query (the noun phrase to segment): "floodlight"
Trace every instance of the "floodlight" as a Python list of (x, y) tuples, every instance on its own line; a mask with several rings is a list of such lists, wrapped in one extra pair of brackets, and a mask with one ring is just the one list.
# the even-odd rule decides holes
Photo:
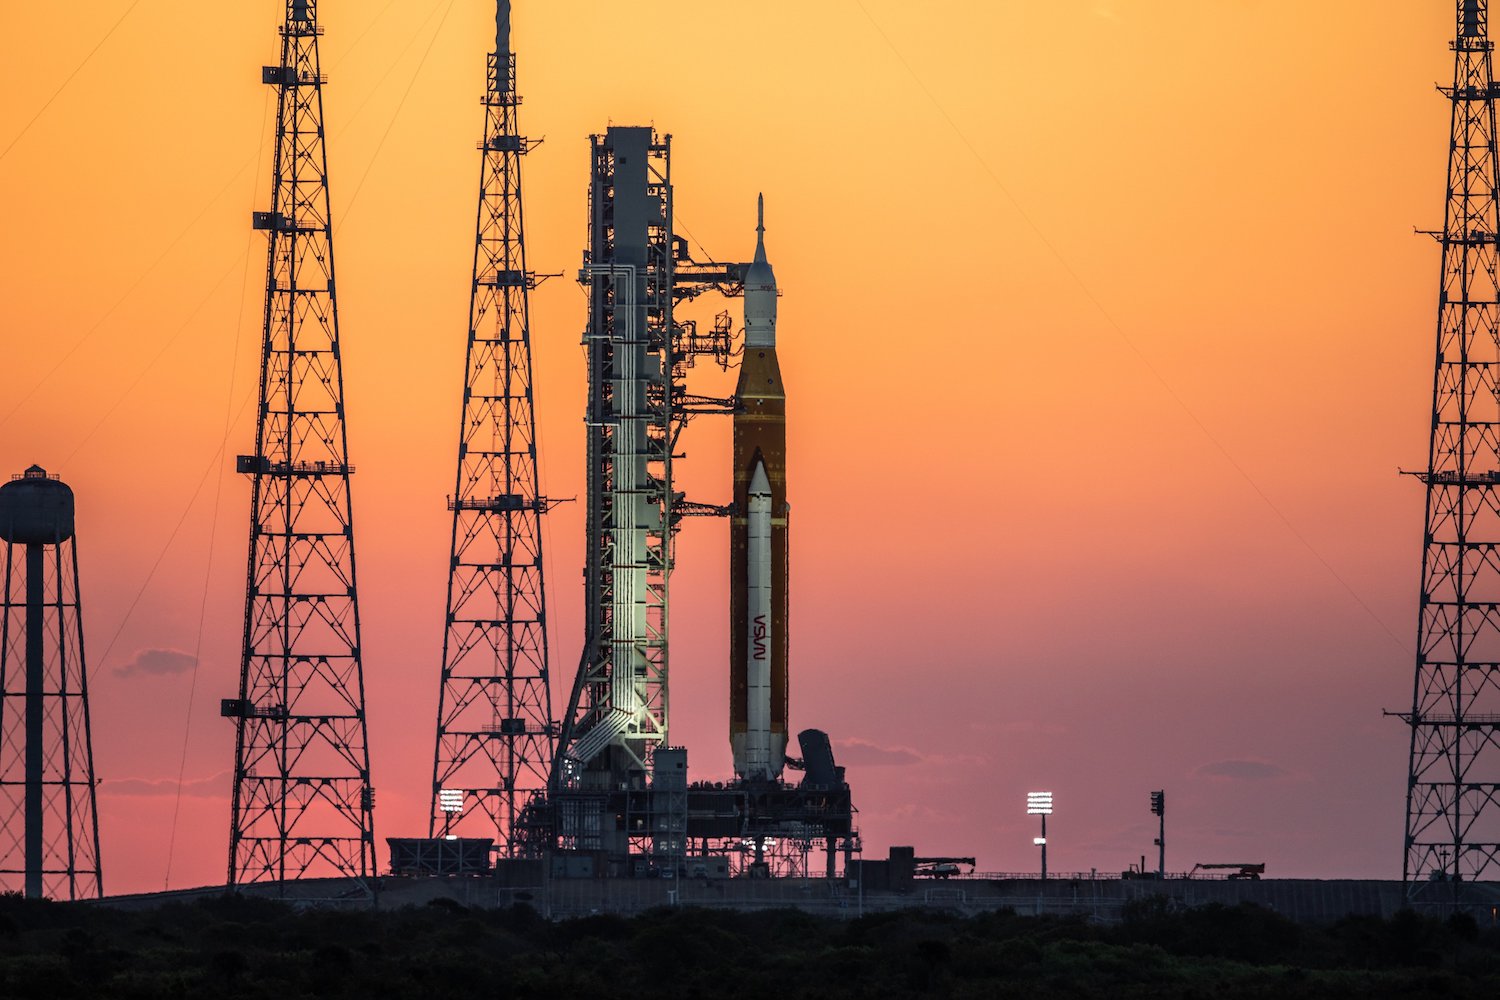
[(441, 789), (438, 794), (440, 810), (447, 813), (459, 813), (463, 812), (464, 791), (460, 789)]
[(1049, 791), (1035, 791), (1027, 793), (1027, 815), (1039, 815), (1041, 824), (1041, 836), (1033, 838), (1033, 844), (1041, 850), (1041, 877), (1045, 882), (1047, 875), (1047, 851), (1046, 826), (1047, 816), (1053, 813), (1053, 793)]

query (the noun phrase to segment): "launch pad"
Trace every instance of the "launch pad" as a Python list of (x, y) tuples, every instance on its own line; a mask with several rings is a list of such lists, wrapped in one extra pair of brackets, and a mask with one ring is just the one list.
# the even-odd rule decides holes
[[(455, 520), (432, 784), (432, 827), (392, 867), (438, 872), (493, 871), (495, 861), (544, 864), (554, 876), (833, 875), (858, 849), (851, 792), (821, 732), (790, 759), (786, 395), (775, 353), (776, 289), (761, 239), (749, 264), (694, 260), (673, 225), (671, 139), (648, 128), (613, 128), (592, 139), (588, 250), (579, 274), (587, 295), (587, 618), (561, 635), (583, 647), (576, 680), (551, 697), (539, 524), (551, 505), (538, 485), (525, 293), (536, 285), (523, 253), (519, 163), (532, 145), (515, 130), (516, 76), (506, 2), (501, 1), (489, 70), (474, 291), (455, 486), (446, 503)], [(235, 466), (253, 479), (240, 689), (220, 706), (236, 733), (229, 882), (288, 881), (331, 869), (373, 877), (374, 813), (354, 568), (342, 363), (335, 303), (316, 0), (285, 0), (281, 61), (259, 70), (279, 98), (271, 201), (252, 220), (269, 241), (257, 440)], [(1432, 445), (1421, 481), (1429, 498), (1416, 685), (1405, 723), (1410, 730), (1405, 873), (1412, 902), (1453, 906), (1462, 887), (1492, 877), (1500, 863), (1495, 767), (1500, 730), (1495, 601), (1498, 562), (1484, 558), (1497, 507), (1493, 414), (1470, 414), (1466, 390), (1494, 382), (1495, 238), (1495, 99), (1486, 0), (1459, 0), (1453, 85), (1449, 222), (1436, 236), (1444, 256)], [(684, 727), (670, 728), (670, 584), (677, 533), (691, 516), (729, 518), (728, 726), (734, 777), (700, 781), (709, 754), (679, 746)], [(33, 737), (44, 717), (42, 596), (10, 594), (15, 635), (26, 634), (27, 688), (0, 692), (34, 731), (8, 760), (25, 852), (11, 866), (33, 894), (47, 892), (42, 762), (54, 745)], [(687, 498), (676, 490), (680, 432), (694, 415), (727, 415), (734, 423), (730, 495)], [(743, 341), (728, 318), (698, 327), (673, 312), (680, 302), (714, 294), (746, 301)], [(698, 357), (738, 370), (740, 386), (725, 400), (692, 394), (690, 367)], [(80, 839), (93, 840), (92, 857), (61, 866), (87, 893), (100, 891), (91, 798)], [(64, 783), (93, 791), (92, 765), (66, 772)], [(694, 666), (720, 671), (718, 655)]]
[[(659, 778), (607, 793), (564, 791), (546, 800), (545, 810), (564, 817), (571, 834), (569, 846), (543, 846), (536, 852), (549, 878), (837, 878), (852, 871), (859, 846), (849, 786), (841, 780), (825, 786), (814, 782), (693, 782), (680, 789)], [(388, 838), (392, 876), (487, 876), (498, 871), (490, 862), (495, 846), (489, 838)], [(528, 861), (521, 856), (499, 862), (500, 867)], [(659, 751), (657, 755), (672, 760), (674, 747)]]
[[(551, 856), (551, 872), (560, 877), (807, 876), (813, 867), (830, 877), (848, 865), (858, 845), (851, 793), (825, 732), (809, 729), (800, 735), (802, 758), (788, 758), (787, 534), (785, 400), (775, 349), (777, 287), (764, 247), (763, 208), (752, 263), (694, 262), (672, 224), (671, 138), (644, 127), (612, 127), (591, 140), (590, 239), (578, 277), (589, 293), (589, 321), (583, 337), (588, 363), (585, 644), (559, 735), (548, 787), (528, 803), (501, 857)], [(730, 517), (730, 741), (737, 776), (728, 782), (691, 782), (686, 749), (669, 745), (669, 619), (675, 536), (687, 516)], [(734, 434), (733, 500), (726, 506), (690, 501), (672, 485), (680, 435), (691, 416), (730, 415)], [(675, 305), (711, 293), (745, 301), (745, 347), (735, 353), (727, 311), (707, 336), (675, 316)], [(742, 355), (737, 392), (729, 399), (690, 394), (686, 372), (700, 356), (729, 367)], [(800, 781), (784, 780), (787, 766), (803, 771)]]
[[(851, 795), (825, 733), (811, 729), (801, 733), (802, 759), (788, 760), (787, 524), (784, 391), (775, 352), (777, 285), (765, 251), (762, 205), (754, 260), (747, 264), (699, 264), (672, 228), (671, 141), (648, 128), (613, 127), (593, 140), (589, 246), (579, 278), (590, 290), (589, 322), (584, 337), (589, 363), (586, 639), (545, 800), (536, 805), (553, 823), (545, 842), (562, 855), (593, 859), (578, 872), (679, 877), (701, 870), (747, 876), (807, 875), (811, 853), (820, 849), (828, 877), (857, 849)], [(726, 783), (689, 783), (686, 749), (669, 745), (668, 628), (674, 539), (684, 517), (696, 514), (730, 516), (730, 740), (737, 777)], [(734, 433), (733, 501), (726, 507), (690, 502), (672, 486), (677, 441), (690, 415), (730, 414)], [(727, 369), (731, 363), (728, 323), (715, 324), (722, 336), (700, 341), (695, 327), (674, 317), (675, 304), (711, 292), (744, 300), (745, 332), (737, 391), (729, 400), (690, 395), (685, 375), (696, 356), (707, 353)], [(804, 772), (799, 783), (782, 780), (788, 763)]]
[(841, 767), (835, 766), (826, 734), (812, 729), (801, 734), (805, 759), (792, 762), (805, 768), (801, 781), (738, 779), (726, 782), (687, 782), (687, 752), (682, 748), (658, 747), (653, 755), (653, 772), (634, 772), (622, 787), (606, 790), (566, 787), (553, 791), (543, 807), (555, 816), (560, 836), (549, 854), (552, 877), (833, 877), (848, 871), (859, 845), (850, 790)]

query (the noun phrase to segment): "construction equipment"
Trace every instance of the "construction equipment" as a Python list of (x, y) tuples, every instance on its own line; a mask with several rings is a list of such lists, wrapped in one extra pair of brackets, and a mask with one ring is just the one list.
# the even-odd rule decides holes
[[(946, 879), (956, 875), (972, 875), (977, 859), (970, 857), (932, 857), (930, 858), (913, 858), (914, 868), (913, 874), (917, 877), (924, 877)], [(968, 866), (966, 871), (962, 866)]]
[(1190, 878), (1200, 870), (1229, 870), (1228, 879), (1233, 880), (1243, 879), (1254, 880), (1260, 880), (1266, 869), (1266, 863), (1198, 863), (1189, 874)]

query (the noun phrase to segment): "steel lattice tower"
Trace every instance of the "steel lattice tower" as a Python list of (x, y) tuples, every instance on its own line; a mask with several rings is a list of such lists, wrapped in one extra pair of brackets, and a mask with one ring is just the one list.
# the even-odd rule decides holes
[(0, 888), (23, 891), (28, 898), (82, 899), (102, 896), (92, 745), (80, 605), (72, 491), (36, 465), (0, 488), (0, 568), (4, 578), (0, 597)]
[(327, 179), (316, 0), (286, 0), (280, 64), (263, 69), (263, 82), (276, 86), (278, 98), (271, 209), (253, 220), (269, 239), (256, 453), (238, 459), (238, 470), (253, 476), (247, 596), (239, 697), (224, 702), (223, 713), (236, 721), (236, 753), (228, 876), (230, 885), (317, 875), (367, 877), (375, 874), (373, 808), (367, 742), (351, 504)]
[(1442, 90), (1451, 100), (1451, 131), (1444, 227), (1439, 235), (1442, 257), (1429, 463), (1419, 476), (1426, 485), (1426, 523), (1413, 706), (1407, 718), (1411, 735), (1403, 875), (1412, 901), (1453, 904), (1460, 900), (1458, 884), (1500, 877), (1500, 275), (1496, 275), (1500, 218), (1497, 214), (1496, 97), (1487, 27), (1487, 0), (1459, 0), (1453, 85)]
[(536, 280), (526, 266), (520, 164), (529, 144), (518, 132), (515, 60), (510, 46), (510, 0), (497, 2), (496, 47), (488, 62), (478, 213), (456, 482), (449, 506), (454, 515), (429, 835), (492, 836), (503, 856), (529, 854), (527, 823), (517, 823), (528, 803), (546, 791), (557, 735), (551, 709), (540, 518), (548, 506), (538, 487), (528, 295)]

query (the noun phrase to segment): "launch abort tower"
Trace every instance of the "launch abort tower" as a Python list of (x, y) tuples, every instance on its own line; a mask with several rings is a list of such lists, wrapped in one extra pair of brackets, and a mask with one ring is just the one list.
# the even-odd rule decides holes
[(3, 546), (4, 587), (0, 594), (0, 749), (0, 888), (22, 891), (27, 898), (81, 899), (102, 896), (94, 773), (74, 531), (74, 496), (71, 489), (35, 465), (0, 488), (0, 542)]
[(365, 878), (375, 875), (373, 803), (367, 743), (348, 455), (324, 134), (316, 0), (286, 0), (280, 65), (264, 67), (261, 79), (278, 90), (271, 210), (255, 214), (254, 226), (269, 236), (256, 450), (237, 459), (238, 471), (252, 476), (251, 523), (239, 696), (222, 702), (222, 714), (236, 722), (236, 748), (228, 873), (229, 885), (320, 875)]
[(1500, 602), (1500, 277), (1497, 273), (1500, 215), (1497, 211), (1496, 93), (1487, 27), (1487, 0), (1459, 0), (1457, 7), (1454, 80), (1444, 91), (1452, 109), (1444, 227), (1438, 235), (1442, 254), (1429, 462), (1418, 474), (1426, 487), (1425, 540), (1413, 702), (1409, 715), (1410, 743), (1403, 876), (1412, 903), (1459, 906), (1464, 883), (1500, 879)]

